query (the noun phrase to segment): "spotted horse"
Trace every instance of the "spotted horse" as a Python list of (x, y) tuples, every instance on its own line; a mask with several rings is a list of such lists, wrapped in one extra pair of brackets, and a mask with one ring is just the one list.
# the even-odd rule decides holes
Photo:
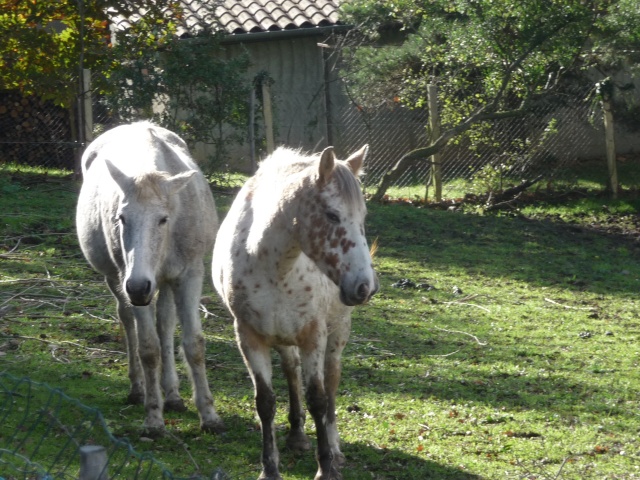
[(368, 150), (365, 146), (344, 161), (337, 160), (331, 146), (315, 157), (291, 149), (279, 148), (261, 164), (259, 170), (241, 189), (220, 228), (213, 252), (212, 273), (215, 287), (234, 318), (237, 342), (254, 384), (256, 407), (262, 429), (262, 479), (280, 479), (279, 458), (274, 425), (276, 399), (272, 386), (271, 348), (278, 352), (289, 389), (289, 431), (286, 442), (288, 447), (297, 451), (310, 450), (311, 443), (304, 431), (305, 415), (301, 392), (305, 391), (306, 405), (316, 425), (318, 469), (315, 479), (339, 479), (345, 458), (340, 449), (335, 410), (336, 395), (341, 373), (341, 355), (350, 334), (351, 314), (354, 306), (366, 303), (379, 288), (364, 230), (366, 207), (358, 179)]

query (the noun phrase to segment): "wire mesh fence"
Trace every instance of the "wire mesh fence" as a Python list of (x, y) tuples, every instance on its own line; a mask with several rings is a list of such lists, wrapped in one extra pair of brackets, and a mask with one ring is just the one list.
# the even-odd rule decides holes
[[(589, 120), (593, 115), (593, 104), (587, 101), (592, 85), (568, 87), (562, 92), (550, 97), (525, 116), (483, 124), (473, 131), (482, 135), (461, 135), (445, 147), (439, 156), (444, 197), (458, 196), (467, 193), (483, 193), (541, 175), (552, 177), (572, 165), (594, 138), (603, 138), (602, 129)], [(373, 191), (387, 171), (407, 152), (429, 145), (428, 110), (410, 109), (392, 101), (384, 102), (372, 109), (359, 106), (345, 96), (332, 99), (333, 109), (327, 128), (333, 132), (333, 142), (338, 154), (345, 155), (368, 143), (370, 148), (364, 185), (368, 191)], [(0, 98), (0, 162), (73, 169), (76, 155), (85, 147), (77, 141), (73, 126), (77, 122), (73, 112), (35, 98), (22, 98), (17, 93), (4, 92)], [(108, 110), (95, 90), (91, 92), (92, 104), (91, 112), (85, 112), (87, 140), (120, 123), (117, 114)], [(395, 187), (423, 186), (425, 194), (432, 183), (432, 159), (425, 158), (411, 165), (396, 182)], [(101, 76), (102, 72), (93, 72), (93, 76)], [(281, 123), (289, 120), (280, 118)]]
[[(114, 437), (110, 432), (100, 411), (87, 406), (58, 390), (26, 378), (19, 378), (0, 371), (0, 477), (4, 480), (62, 480), (83, 478), (92, 480), (123, 479), (129, 480), (136, 479), (146, 480), (187, 478), (176, 476), (149, 453), (137, 453), (126, 439)], [(81, 449), (88, 446), (102, 446), (106, 451), (106, 462), (97, 469), (81, 468)], [(207, 476), (197, 474), (187, 477), (191, 480), (221, 480), (227, 477), (220, 469)]]
[[(482, 135), (462, 135), (451, 142), (439, 153), (444, 196), (480, 191), (485, 192), (542, 175), (551, 178), (571, 166), (585, 150), (584, 146), (592, 144), (594, 138), (603, 137), (602, 129), (592, 122), (593, 106), (588, 100), (592, 86), (573, 87), (548, 98), (526, 115), (482, 124), (478, 126)], [(390, 101), (373, 108), (361, 107), (350, 101), (345, 101), (339, 111), (337, 124), (342, 151), (352, 151), (366, 142), (371, 146), (364, 185), (368, 189), (373, 190), (385, 174), (406, 153), (417, 148), (428, 146), (430, 141), (428, 130), (429, 115), (427, 110), (412, 110)], [(397, 180), (393, 186), (398, 187), (423, 186), (425, 190), (432, 184), (432, 158), (425, 158), (412, 164)]]
[(72, 137), (70, 111), (34, 96), (22, 96), (18, 91), (0, 92), (0, 163), (12, 163), (53, 168), (73, 169), (74, 150), (80, 146)]

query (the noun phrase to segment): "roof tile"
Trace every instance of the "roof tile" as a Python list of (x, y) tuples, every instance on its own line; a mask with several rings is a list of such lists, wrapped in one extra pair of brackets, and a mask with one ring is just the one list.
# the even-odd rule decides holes
[[(204, 17), (196, 6), (206, 6), (208, 11), (215, 8), (215, 15), (219, 20), (220, 25), (228, 34), (267, 31), (288, 30), (298, 28), (339, 25), (338, 7), (343, 0), (242, 0), (238, 1), (226, 0), (181, 0), (185, 8), (185, 17), (192, 15), (197, 17), (198, 23), (210, 24), (210, 18)], [(199, 32), (191, 26), (184, 30), (183, 35), (195, 35)]]
[[(195, 36), (205, 29), (222, 29), (228, 34), (237, 34), (255, 32), (263, 32), (340, 25), (338, 9), (343, 0), (180, 0), (183, 9), (183, 13), (178, 31), (179, 36)], [(127, 25), (138, 20), (139, 15), (128, 19), (117, 17), (113, 19), (117, 27), (125, 29)]]

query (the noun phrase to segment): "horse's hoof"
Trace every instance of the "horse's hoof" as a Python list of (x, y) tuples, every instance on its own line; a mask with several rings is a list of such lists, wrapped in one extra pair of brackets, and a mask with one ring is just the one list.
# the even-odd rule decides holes
[(130, 392), (128, 396), (127, 397), (127, 404), (134, 405), (140, 405), (144, 404), (144, 393), (136, 392)]
[(165, 400), (163, 407), (164, 412), (170, 411), (177, 412), (183, 412), (187, 410), (187, 408), (183, 400), (179, 397), (174, 399)]
[(338, 451), (339, 452), (333, 452), (331, 462), (328, 469), (325, 462), (325, 468), (320, 467), (319, 463), (319, 468), (314, 480), (342, 480), (342, 475), (340, 470), (346, 462), (346, 458), (342, 453)]
[(328, 473), (328, 475), (326, 472), (319, 470), (316, 475), (314, 479), (315, 480), (342, 480), (342, 475), (340, 471), (333, 467), (332, 467)]
[(154, 427), (145, 426), (143, 430), (143, 434), (141, 436), (153, 439), (157, 439), (161, 438), (165, 435), (166, 431), (164, 426), (160, 426)]
[(286, 443), (286, 447), (291, 451), (295, 453), (303, 453), (310, 450), (312, 446), (311, 442), (308, 436), (303, 432), (292, 432), (287, 436)]
[(271, 476), (266, 475), (263, 471), (260, 476), (259, 475), (258, 480), (283, 480), (281, 475), (278, 473), (277, 475)]
[(340, 452), (336, 452), (338, 453), (334, 453), (333, 459), (333, 463), (336, 467), (341, 468), (346, 464), (346, 457)]
[(201, 423), (200, 427), (202, 431), (213, 434), (221, 434), (225, 432), (226, 428), (224, 423), (222, 419), (218, 418), (216, 419), (212, 419), (202, 422)]

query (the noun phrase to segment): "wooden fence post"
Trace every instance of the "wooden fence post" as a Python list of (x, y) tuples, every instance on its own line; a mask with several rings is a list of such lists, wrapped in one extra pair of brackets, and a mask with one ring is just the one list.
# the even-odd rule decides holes
[(79, 480), (108, 480), (107, 465), (108, 461), (106, 448), (102, 446), (89, 445), (80, 447), (80, 467)]
[(618, 193), (618, 180), (616, 160), (616, 155), (614, 131), (614, 125), (610, 95), (604, 94), (602, 103), (604, 114), (605, 140), (606, 144), (606, 154), (608, 166), (609, 180), (609, 185), (613, 199), (617, 199)]
[(270, 87), (267, 81), (263, 81), (262, 84), (263, 106), (264, 117), (267, 148), (267, 154), (271, 154), (275, 150), (273, 127), (273, 118)]
[(250, 91), (249, 108), (249, 121), (248, 130), (250, 153), (251, 169), (252, 173), (255, 173), (257, 169), (257, 164), (255, 156), (255, 130), (254, 126), (255, 118), (255, 102), (256, 98), (255, 87), (252, 87)]
[[(440, 135), (440, 121), (437, 97), (437, 85), (428, 85), (427, 90), (428, 96), (429, 122), (431, 133), (430, 143), (433, 143)], [(441, 159), (441, 153), (435, 153), (431, 158), (431, 176), (434, 187), (434, 197), (436, 202), (441, 202), (442, 198), (442, 182)]]
[(91, 69), (83, 69), (83, 96), (84, 124), (84, 136), (85, 144), (89, 144), (93, 139), (93, 113), (92, 106), (91, 83)]

